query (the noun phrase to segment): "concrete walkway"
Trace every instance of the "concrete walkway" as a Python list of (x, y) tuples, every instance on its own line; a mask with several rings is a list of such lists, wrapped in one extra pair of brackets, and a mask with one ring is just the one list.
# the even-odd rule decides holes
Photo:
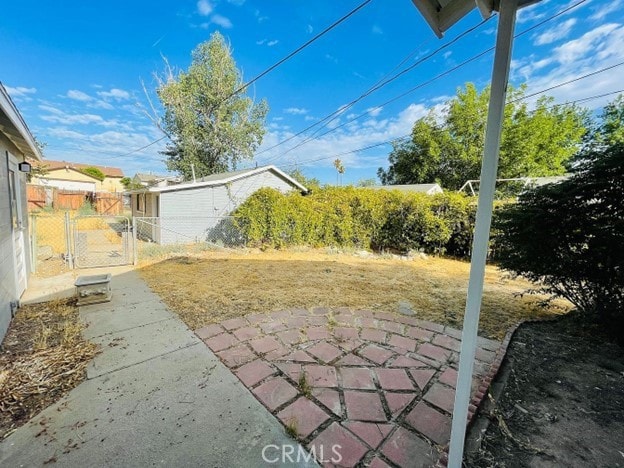
[[(280, 423), (238, 380), (183, 322), (171, 313), (135, 272), (126, 268), (114, 270), (112, 302), (82, 307), (79, 313), (87, 325), (85, 336), (101, 346), (101, 352), (88, 367), (88, 379), (55, 404), (45, 410), (0, 444), (0, 466), (41, 466), (46, 463), (66, 467), (101, 466), (181, 466), (250, 467), (270, 465), (263, 460), (263, 448), (270, 445), (264, 455), (271, 461), (279, 458), (283, 445), (296, 454), (300, 447), (285, 433)], [(65, 291), (73, 289), (71, 280), (65, 287)], [(301, 459), (295, 466), (307, 466)], [(55, 296), (64, 289), (56, 287)]]

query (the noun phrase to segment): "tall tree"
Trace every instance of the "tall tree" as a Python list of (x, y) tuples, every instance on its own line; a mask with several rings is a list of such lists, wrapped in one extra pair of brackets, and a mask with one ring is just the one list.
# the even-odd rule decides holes
[[(383, 184), (402, 184), (439, 182), (444, 188), (457, 189), (469, 179), (479, 179), (490, 91), (489, 87), (480, 92), (469, 82), (465, 88), (458, 90), (457, 96), (450, 100), (443, 112), (431, 112), (414, 124), (410, 140), (395, 143), (389, 157), (389, 169), (378, 169), (378, 175)], [(558, 175), (565, 172), (565, 163), (577, 152), (585, 131), (587, 112), (573, 105), (552, 106), (553, 98), (543, 97), (539, 99), (532, 110), (522, 100), (526, 88), (515, 89), (509, 88), (508, 103), (505, 108), (498, 175), (502, 178)]]
[(255, 102), (243, 92), (235, 93), (243, 83), (241, 75), (232, 56), (231, 48), (220, 33), (214, 32), (209, 40), (198, 45), (192, 53), (192, 63), (187, 71), (181, 71), (176, 75), (168, 65), (164, 76), (159, 78), (157, 94), (165, 111), (161, 121), (162, 127), (171, 140), (164, 153), (167, 157), (167, 167), (182, 174), (187, 179), (191, 178), (193, 165), (198, 177), (234, 169), (241, 160), (251, 159), (256, 148), (261, 144), (265, 131), (264, 123), (268, 110), (267, 101)]

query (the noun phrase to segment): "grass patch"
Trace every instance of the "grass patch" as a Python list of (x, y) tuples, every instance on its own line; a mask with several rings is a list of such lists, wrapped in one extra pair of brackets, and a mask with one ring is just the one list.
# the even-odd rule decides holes
[[(398, 312), (400, 303), (409, 302), (419, 318), (460, 328), (462, 324), (470, 265), (466, 262), (436, 257), (407, 259), (374, 255), (364, 258), (348, 253), (327, 253), (322, 248), (303, 251), (252, 250), (203, 252), (198, 254), (171, 258), (144, 266), (141, 270), (142, 276), (172, 310), (176, 311), (189, 327), (196, 329), (209, 324), (252, 313), (266, 313), (287, 308), (338, 307)], [(523, 319), (547, 317), (563, 313), (562, 309), (538, 307), (540, 297), (520, 294), (533, 286), (525, 280), (508, 278), (497, 267), (487, 266), (480, 326), (482, 335), (500, 339), (512, 325)], [(562, 307), (569, 308), (568, 303), (558, 302)]]
[(59, 399), (86, 378), (85, 368), (97, 352), (96, 345), (83, 339), (81, 333), (83, 326), (79, 321), (78, 310), (73, 300), (60, 300), (46, 303), (22, 306), (16, 315), (3, 341), (0, 353), (0, 421), (0, 439), (4, 438), (39, 412)]

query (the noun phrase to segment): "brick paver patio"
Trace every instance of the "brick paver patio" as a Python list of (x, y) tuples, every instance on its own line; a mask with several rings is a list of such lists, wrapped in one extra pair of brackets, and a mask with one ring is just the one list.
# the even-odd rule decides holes
[[(197, 334), (286, 428), (319, 457), (336, 460), (332, 447), (340, 444), (341, 466), (430, 466), (438, 461), (449, 441), (461, 331), (408, 316), (362, 310), (316, 308), (312, 310), (295, 309), (231, 319), (196, 330)], [(473, 393), (476, 400), (482, 398), (491, 378), (491, 368), (501, 361), (501, 342), (479, 338)], [(471, 406), (471, 416), (477, 408)]]

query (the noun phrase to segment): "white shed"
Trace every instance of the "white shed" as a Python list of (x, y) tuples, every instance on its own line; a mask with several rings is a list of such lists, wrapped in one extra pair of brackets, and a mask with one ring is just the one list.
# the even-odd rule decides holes
[(2, 84), (0, 82), (0, 341), (4, 336), (21, 297), (26, 288), (31, 264), (31, 256), (28, 239), (28, 226), (26, 184), (26, 172), (30, 166), (25, 161), (26, 157), (41, 161), (41, 154), (32, 135), (22, 117)]
[(185, 243), (209, 240), (213, 235), (217, 235), (220, 229), (229, 229), (230, 221), (227, 217), (251, 195), (260, 188), (273, 188), (285, 193), (294, 190), (306, 193), (308, 189), (273, 165), (211, 175), (192, 182), (187, 182), (161, 187), (151, 187), (131, 192), (132, 214), (138, 218), (137, 229), (140, 238), (162, 244)]
[(443, 193), (443, 191), (440, 185), (436, 183), (430, 183), (426, 184), (415, 184), (393, 185), (371, 186), (366, 188), (377, 190), (384, 190), (388, 191), (397, 190), (402, 192), (411, 193), (424, 193), (428, 195), (433, 195)]

